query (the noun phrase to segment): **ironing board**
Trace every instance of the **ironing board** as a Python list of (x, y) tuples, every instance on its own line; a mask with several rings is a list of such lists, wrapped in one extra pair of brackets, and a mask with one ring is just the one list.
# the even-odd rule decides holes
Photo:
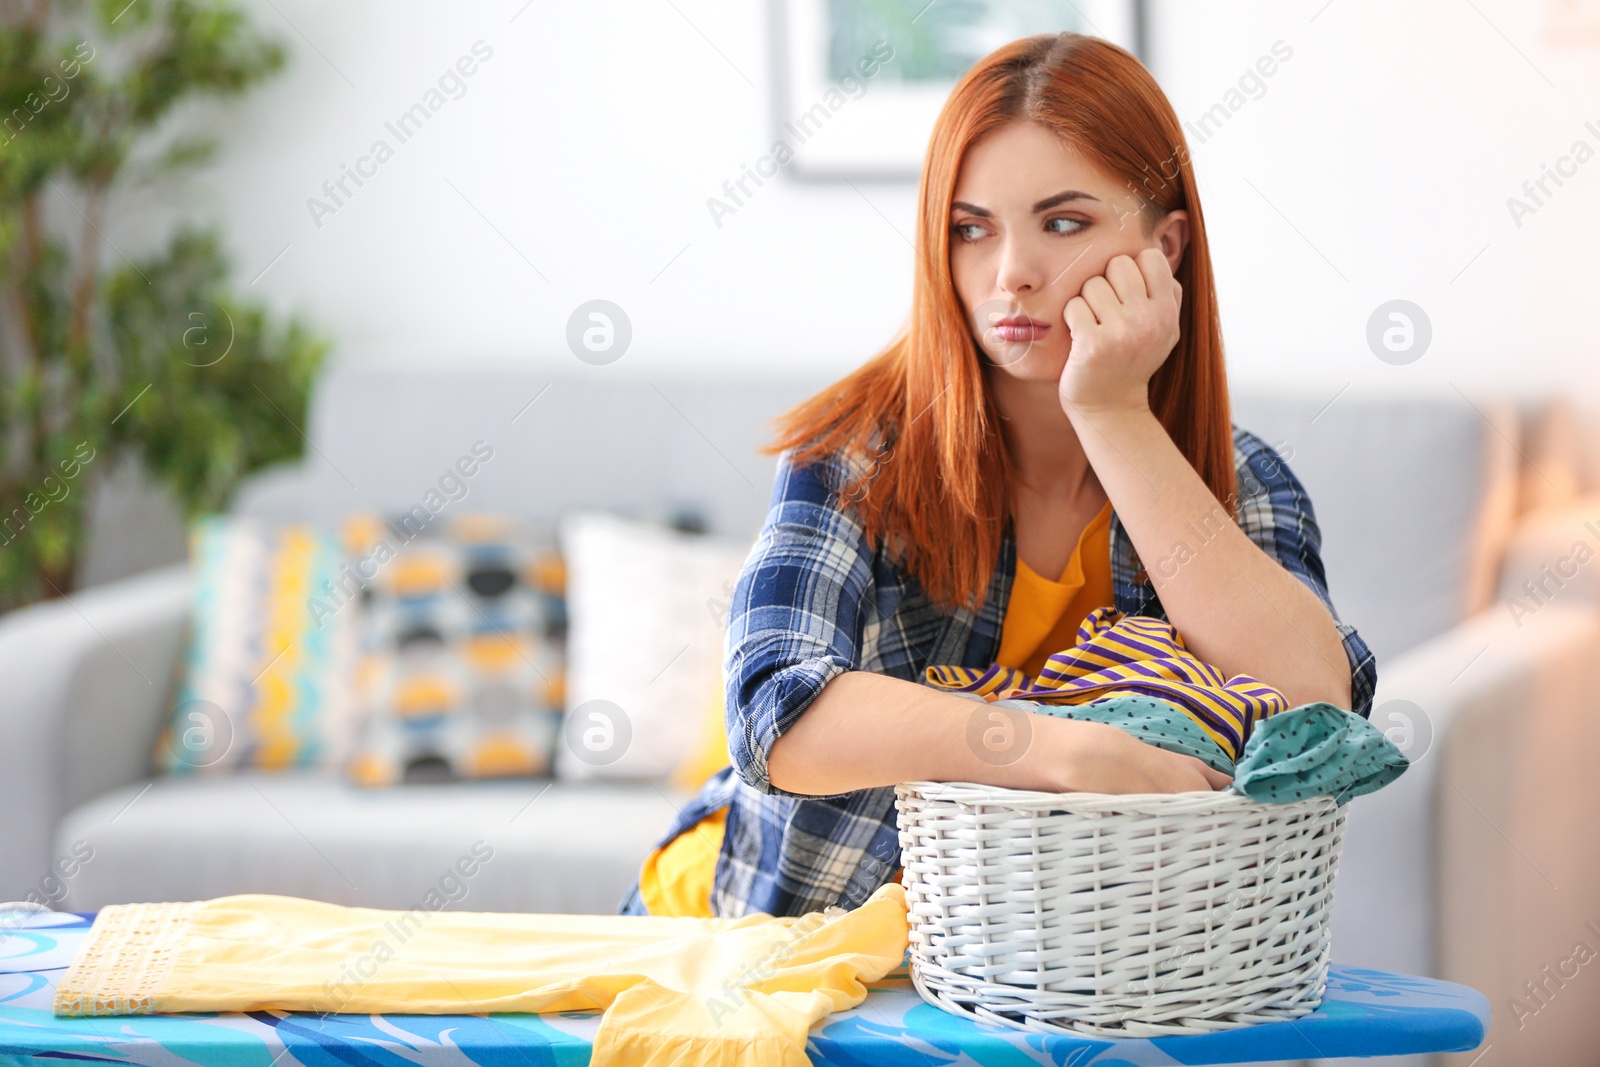
[[(494, 1013), (474, 1015), (332, 1014), (275, 1011), (57, 1018), (52, 1011), (55, 989), (92, 925), (93, 913), (46, 912), (9, 918), (0, 933), (0, 1067), (43, 1067), (69, 1061), (148, 1067), (349, 1067), (429, 1067), (469, 1063), (495, 1067), (579, 1067), (587, 1063), (600, 1016), (596, 1013)], [(843, 1067), (933, 1067), (954, 1062), (1018, 1065), (1195, 1065), (1473, 1050), (1483, 1041), (1490, 1013), (1485, 996), (1460, 984), (1370, 970), (1332, 966), (1322, 1007), (1300, 1019), (1199, 1036), (1110, 1040), (1084, 1036), (1042, 1035), (969, 1021), (925, 1003), (912, 986), (904, 966), (875, 984), (861, 1006), (826, 1017), (812, 1028), (807, 1051), (813, 1064)]]

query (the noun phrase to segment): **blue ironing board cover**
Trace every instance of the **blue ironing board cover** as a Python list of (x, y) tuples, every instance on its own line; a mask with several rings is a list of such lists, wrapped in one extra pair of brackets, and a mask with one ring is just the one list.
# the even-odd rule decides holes
[[(494, 1067), (578, 1067), (587, 1064), (598, 1013), (497, 1013), (474, 1015), (365, 1015), (270, 1011), (58, 1018), (52, 1011), (55, 990), (92, 924), (92, 913), (9, 914), (0, 934), (0, 1067), (35, 1067), (67, 1061), (160, 1067), (354, 1067), (427, 1067), (471, 1063)], [(1041, 1035), (969, 1021), (923, 1002), (905, 975), (903, 968), (874, 984), (864, 1004), (822, 1019), (811, 1031), (808, 1052), (813, 1063), (841, 1067), (925, 1067), (961, 1063), (988, 1067), (1212, 1064), (1470, 1050), (1482, 1043), (1490, 1014), (1485, 996), (1460, 984), (1357, 968), (1331, 966), (1325, 999), (1318, 1011), (1295, 1020), (1200, 1036), (1109, 1040), (1083, 1036)]]

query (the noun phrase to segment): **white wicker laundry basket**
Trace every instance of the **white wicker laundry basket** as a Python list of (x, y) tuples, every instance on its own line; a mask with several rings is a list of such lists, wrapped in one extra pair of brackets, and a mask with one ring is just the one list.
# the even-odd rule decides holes
[(1210, 1032), (1303, 1015), (1320, 1005), (1326, 982), (1332, 891), (1348, 808), (1325, 796), (1280, 805), (1254, 802), (1231, 791), (1125, 795), (1031, 792), (967, 783), (907, 782), (895, 787), (909, 921), (912, 981), (926, 1001), (972, 1019), (1034, 1031), (1141, 1037)]

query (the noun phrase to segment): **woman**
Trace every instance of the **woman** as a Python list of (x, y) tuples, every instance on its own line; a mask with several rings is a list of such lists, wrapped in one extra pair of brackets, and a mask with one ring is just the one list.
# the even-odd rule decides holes
[(893, 783), (909, 780), (958, 780), (1049, 791), (1166, 792), (1222, 788), (1229, 780), (1198, 760), (1141, 743), (1117, 727), (1040, 715), (996, 751), (986, 705), (920, 683), (927, 665), (1004, 663), (1034, 673), (1047, 654), (1073, 644), (1078, 624), (1097, 605), (1169, 620), (1200, 659), (1277, 687), (1294, 706), (1322, 699), (1367, 716), (1376, 679), (1375, 660), (1352, 626), (1339, 622), (1327, 592), (1314, 511), (1299, 481), (1261, 439), (1231, 425), (1218, 317), (1201, 206), (1180, 125), (1158, 85), (1129, 53), (1100, 39), (1068, 33), (1025, 38), (998, 49), (961, 78), (935, 124), (921, 179), (914, 305), (906, 330), (872, 361), (784, 415), (772, 508), (735, 588), (726, 641), (726, 716), (731, 762), (682, 810), (621, 907), (626, 914), (797, 915), (833, 904), (854, 908), (898, 871)]

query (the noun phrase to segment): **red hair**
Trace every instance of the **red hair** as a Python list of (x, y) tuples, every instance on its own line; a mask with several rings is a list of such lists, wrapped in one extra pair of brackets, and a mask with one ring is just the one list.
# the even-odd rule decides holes
[(1009, 511), (1011, 467), (978, 347), (955, 291), (949, 265), (950, 213), (956, 176), (967, 149), (987, 132), (1020, 118), (1045, 125), (1103, 171), (1126, 183), (1143, 202), (1146, 229), (1169, 210), (1186, 209), (1190, 224), (1189, 244), (1175, 276), (1183, 288), (1179, 342), (1148, 384), (1151, 411), (1230, 516), (1236, 516), (1236, 477), (1220, 327), (1205, 227), (1186, 143), (1172, 107), (1148, 71), (1126, 50), (1100, 38), (1066, 32), (1026, 37), (999, 48), (964, 74), (940, 112), (928, 146), (920, 183), (913, 302), (908, 322), (888, 346), (844, 378), (777, 417), (777, 439), (759, 450), (768, 455), (790, 448), (797, 466), (832, 453), (864, 454), (867, 462), (839, 493), (853, 507), (871, 545), (892, 541), (898, 565), (919, 581), (931, 600), (945, 607), (979, 608), (997, 560)]

